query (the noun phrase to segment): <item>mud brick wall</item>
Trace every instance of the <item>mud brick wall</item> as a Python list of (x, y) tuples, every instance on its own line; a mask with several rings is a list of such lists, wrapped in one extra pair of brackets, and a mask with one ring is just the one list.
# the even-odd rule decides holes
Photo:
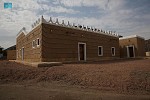
[(145, 40), (140, 38), (137, 38), (137, 47), (138, 45), (137, 49), (138, 48), (137, 52), (137, 56), (141, 57), (146, 56), (145, 51)]
[(145, 41), (145, 50), (146, 52), (150, 52), (150, 39), (146, 40)]
[[(42, 31), (40, 30), (42, 30), (42, 26), (40, 25), (38, 26), (26, 35), (23, 33), (22, 33), (18, 36), (16, 40), (17, 60), (22, 60), (22, 56), (21, 51), (23, 47), (24, 49), (24, 55), (23, 60), (26, 61), (33, 62), (37, 62), (41, 61), (41, 37), (42, 39), (41, 35)], [(36, 45), (34, 49), (32, 46), (32, 44), (33, 40), (37, 40), (38, 37), (40, 40), (40, 45), (38, 48)]]
[(123, 39), (119, 40), (120, 50), (120, 57), (122, 58), (126, 58), (127, 56), (127, 47), (126, 46), (134, 45), (135, 57), (141, 57), (145, 56), (145, 49), (144, 51), (145, 48), (144, 43), (145, 45), (145, 40), (141, 38), (137, 37), (135, 37), (131, 38)]
[[(118, 58), (120, 57), (119, 50), (119, 39), (116, 37), (114, 37), (110, 36), (87, 31), (79, 30), (76, 29), (59, 26), (46, 24), (42, 24), (42, 61), (64, 61), (62, 62), (69, 61), (78, 61), (78, 44), (79, 42), (86, 43), (86, 57), (87, 61), (99, 60), (106, 59), (111, 59)], [(103, 56), (98, 56), (98, 46), (103, 46)], [(115, 47), (115, 51), (116, 55), (114, 56), (112, 56), (111, 51), (111, 47)]]
[(7, 60), (16, 60), (16, 50), (7, 50)]
[[(37, 62), (44, 61), (42, 62), (52, 61), (71, 62), (78, 61), (78, 44), (79, 42), (86, 43), (86, 60), (89, 61), (97, 61), (105, 59), (115, 59), (120, 57), (119, 50), (119, 38), (108, 35), (100, 34), (98, 33), (81, 30), (71, 28), (55, 25), (46, 24), (42, 23), (26, 35), (27, 34), (22, 33), (18, 36), (16, 40), (17, 60), (20, 60), (32, 62)], [(38, 37), (40, 40), (40, 46), (38, 47), (33, 48), (32, 45), (33, 40), (36, 40)], [(102, 46), (103, 48), (103, 56), (98, 56), (98, 46)], [(115, 56), (112, 56), (111, 49), (111, 47), (115, 47)], [(22, 48), (24, 48), (24, 56), (22, 53)]]

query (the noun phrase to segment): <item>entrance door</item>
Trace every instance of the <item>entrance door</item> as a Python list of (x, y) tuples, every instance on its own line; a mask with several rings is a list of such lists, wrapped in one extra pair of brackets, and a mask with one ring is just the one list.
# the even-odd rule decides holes
[(78, 55), (79, 61), (86, 60), (86, 44), (84, 43), (78, 43)]
[(129, 57), (134, 57), (134, 54), (133, 47), (129, 47), (128, 50), (129, 48)]
[(22, 48), (22, 60), (24, 60), (24, 48)]
[(128, 57), (132, 58), (136, 56), (133, 54), (135, 54), (134, 51), (134, 46), (127, 46), (127, 51)]

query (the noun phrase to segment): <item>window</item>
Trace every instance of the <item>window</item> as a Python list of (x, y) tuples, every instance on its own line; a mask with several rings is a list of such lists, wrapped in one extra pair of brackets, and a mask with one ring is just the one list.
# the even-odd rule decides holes
[(18, 59), (20, 56), (20, 51), (18, 49)]
[(112, 47), (111, 50), (112, 56), (115, 56), (115, 47)]
[(37, 41), (37, 47), (40, 46), (40, 39), (38, 37), (36, 43)]
[(98, 46), (98, 56), (103, 56), (103, 47), (102, 46)]
[(35, 43), (36, 43), (34, 39), (32, 42), (32, 48), (35, 48)]
[(20, 48), (20, 50), (20, 57), (21, 59), (21, 55), (22, 53)]
[(34, 47), (36, 47), (37, 43), (35, 39), (34, 42)]

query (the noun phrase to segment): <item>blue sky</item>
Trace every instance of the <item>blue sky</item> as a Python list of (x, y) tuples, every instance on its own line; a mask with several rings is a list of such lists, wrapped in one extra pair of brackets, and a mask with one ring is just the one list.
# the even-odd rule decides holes
[[(105, 30), (115, 31), (119, 34), (125, 36), (134, 35), (136, 34), (145, 38), (145, 39), (149, 39), (150, 37), (150, 0), (24, 0), (26, 1), (20, 0), (0, 0), (0, 46), (6, 48), (15, 44), (17, 32), (18, 33), (22, 27), (26, 27), (29, 32), (32, 24), (39, 18), (43, 15), (45, 19), (49, 20), (49, 17), (52, 17), (54, 21), (57, 17), (58, 18), (60, 22), (61, 20), (65, 20), (65, 22), (70, 21), (71, 23), (82, 24), (80, 25), (90, 26)], [(12, 9), (4, 9), (4, 2), (11, 2), (13, 7)]]

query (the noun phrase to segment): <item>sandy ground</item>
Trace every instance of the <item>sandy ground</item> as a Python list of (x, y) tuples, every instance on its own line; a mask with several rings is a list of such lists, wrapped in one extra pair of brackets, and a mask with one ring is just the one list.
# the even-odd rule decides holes
[(143, 60), (126, 60), (108, 61), (91, 63), (83, 64), (64, 64), (63, 66), (59, 66), (40, 68), (36, 68), (29, 66), (27, 66), (13, 62), (5, 61), (0, 61), (0, 100), (128, 100), (126, 99), (133, 100), (150, 100), (150, 59), (145, 59)]
[(99, 91), (95, 89), (84, 88), (77, 86), (73, 86), (63, 85), (57, 84), (57, 82), (53, 83), (41, 82), (37, 84), (21, 83), (17, 83), (6, 84), (0, 85), (0, 100), (150, 100), (150, 96), (148, 95), (134, 95), (122, 94), (118, 94), (111, 92), (103, 91)]

